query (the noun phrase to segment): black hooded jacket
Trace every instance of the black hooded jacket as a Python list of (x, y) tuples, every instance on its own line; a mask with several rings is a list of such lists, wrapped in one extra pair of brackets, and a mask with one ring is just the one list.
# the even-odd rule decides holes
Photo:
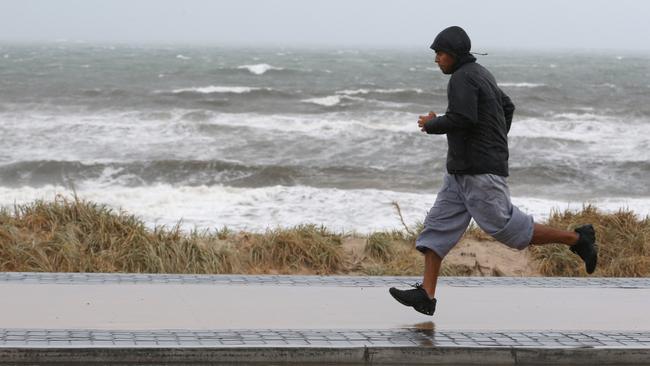
[(436, 38), (431, 46), (433, 50), (449, 52), (457, 61), (447, 87), (448, 105), (445, 115), (437, 117), (425, 124), (425, 131), (430, 134), (446, 134), (448, 143), (447, 170), (449, 174), (494, 174), (508, 177), (508, 149), (507, 134), (510, 128), (515, 107), (510, 98), (499, 88), (493, 75), (481, 65), (475, 62), (476, 58), (470, 54), (471, 43), (469, 38), (461, 27), (451, 27), (442, 31)]

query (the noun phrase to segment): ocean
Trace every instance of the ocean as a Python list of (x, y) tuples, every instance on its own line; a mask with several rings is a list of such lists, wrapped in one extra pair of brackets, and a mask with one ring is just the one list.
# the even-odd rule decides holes
[[(445, 113), (447, 77), (434, 64), (434, 54), (428, 48), (395, 50), (231, 48), (188, 46), (143, 46), (54, 43), (50, 44), (1, 44), (0, 54), (0, 206), (7, 208), (39, 199), (76, 195), (141, 217), (149, 226), (181, 224), (184, 229), (214, 229), (226, 226), (232, 229), (257, 231), (306, 223), (322, 224), (333, 230), (360, 233), (402, 227), (392, 203), (397, 201), (408, 225), (422, 220), (435, 199), (445, 173), (446, 137), (423, 134), (417, 127), (417, 116), (431, 111)], [(516, 111), (510, 135), (510, 187), (514, 203), (541, 221), (553, 210), (578, 209), (587, 202), (607, 211), (629, 208), (642, 215), (650, 214), (650, 55), (628, 53), (495, 50), (477, 60), (494, 74), (502, 89), (514, 100)]]

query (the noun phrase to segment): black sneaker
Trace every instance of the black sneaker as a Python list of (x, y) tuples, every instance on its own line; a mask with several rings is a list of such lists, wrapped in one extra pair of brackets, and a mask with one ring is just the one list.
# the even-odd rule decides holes
[(412, 286), (416, 288), (409, 290), (400, 290), (393, 287), (389, 289), (389, 292), (397, 301), (406, 306), (411, 306), (417, 311), (426, 315), (432, 316), (434, 314), (437, 301), (436, 299), (430, 299), (427, 293), (419, 283)]
[(596, 268), (597, 262), (597, 245), (595, 242), (595, 230), (591, 224), (587, 224), (579, 227), (573, 230), (579, 234), (578, 242), (570, 247), (570, 250), (574, 253), (578, 254), (583, 260), (586, 266), (586, 270), (588, 274), (592, 274)]

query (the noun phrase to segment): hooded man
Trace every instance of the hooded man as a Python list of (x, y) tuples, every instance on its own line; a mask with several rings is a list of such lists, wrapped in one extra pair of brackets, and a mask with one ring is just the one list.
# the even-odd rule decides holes
[(460, 239), (473, 218), (479, 227), (498, 241), (510, 247), (521, 250), (531, 245), (558, 243), (570, 246), (570, 250), (582, 258), (589, 274), (594, 272), (597, 261), (597, 251), (594, 228), (589, 224), (581, 226), (572, 231), (565, 231), (534, 223), (533, 217), (524, 213), (511, 203), (509, 190), (506, 181), (508, 174), (508, 147), (507, 134), (510, 128), (515, 107), (510, 98), (499, 88), (495, 79), (489, 71), (476, 62), (476, 58), (470, 53), (471, 41), (465, 31), (456, 25), (439, 32), (430, 48), (436, 52), (435, 61), (443, 73), (451, 75), (447, 88), (448, 106), (444, 115), (438, 116), (433, 112), (419, 117), (418, 125), (422, 131), (431, 134), (446, 134), (448, 146), (446, 169), (443, 185), (433, 206), (426, 216), (423, 229), (416, 241), (416, 249), (423, 253), (425, 260), (425, 270), (422, 284), (416, 284), (414, 289), (402, 290), (392, 288), (388, 291), (397, 301), (427, 315), (433, 315), (436, 305), (435, 291), (442, 260)]

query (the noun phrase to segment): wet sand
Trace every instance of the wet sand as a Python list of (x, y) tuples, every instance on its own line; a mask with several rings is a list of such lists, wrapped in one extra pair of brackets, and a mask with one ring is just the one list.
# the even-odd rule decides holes
[(597, 288), (468, 287), (439, 286), (438, 291), (438, 307), (433, 317), (422, 315), (398, 303), (390, 297), (386, 287), (338, 287), (245, 285), (103, 284), (99, 285), (29, 284), (0, 283), (0, 322), (3, 328), (94, 329), (365, 329), (417, 328), (444, 330), (616, 330), (650, 330), (650, 319), (647, 315), (647, 306), (650, 302), (650, 289)]

